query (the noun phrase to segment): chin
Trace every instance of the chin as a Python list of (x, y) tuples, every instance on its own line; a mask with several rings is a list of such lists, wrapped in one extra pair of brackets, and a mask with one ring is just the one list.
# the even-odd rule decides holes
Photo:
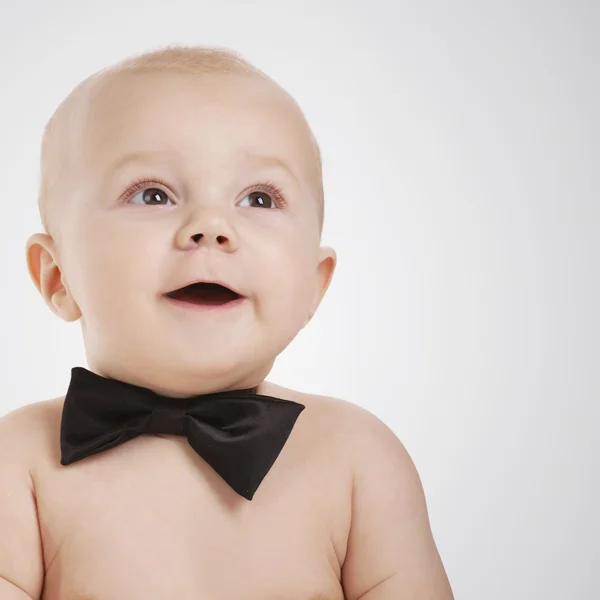
[(213, 355), (204, 360), (200, 360), (196, 357), (188, 357), (180, 362), (169, 365), (162, 365), (152, 372), (153, 388), (161, 388), (182, 395), (189, 395), (227, 388), (250, 387), (257, 385), (263, 380), (271, 369), (273, 362), (258, 364), (254, 361), (249, 361), (247, 357), (241, 357), (237, 358), (230, 355), (222, 360)]

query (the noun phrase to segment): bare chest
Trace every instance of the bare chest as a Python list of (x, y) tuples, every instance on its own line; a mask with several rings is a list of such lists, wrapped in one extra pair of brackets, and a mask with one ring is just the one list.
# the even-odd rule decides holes
[(174, 439), (143, 436), (124, 445), (65, 468), (60, 467), (40, 495), (39, 510), (46, 567), (46, 575), (42, 600), (188, 600), (216, 600), (236, 598), (263, 600), (343, 600), (340, 576), (349, 519), (349, 498), (345, 498), (346, 480), (336, 477), (335, 465), (319, 465), (304, 445), (288, 444), (250, 502), (236, 494), (186, 443)]

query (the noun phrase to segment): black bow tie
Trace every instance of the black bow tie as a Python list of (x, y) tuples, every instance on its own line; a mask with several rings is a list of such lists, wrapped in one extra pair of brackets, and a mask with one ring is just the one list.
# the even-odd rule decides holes
[(66, 466), (91, 455), (107, 450), (145, 433), (159, 433), (186, 436), (190, 445), (238, 494), (250, 500), (277, 458), (305, 406), (295, 402), (256, 393), (256, 388), (213, 393), (184, 398), (171, 398), (160, 395), (149, 389), (114, 379), (105, 378), (81, 367), (71, 369), (71, 380), (64, 401), (60, 430), (61, 464)]

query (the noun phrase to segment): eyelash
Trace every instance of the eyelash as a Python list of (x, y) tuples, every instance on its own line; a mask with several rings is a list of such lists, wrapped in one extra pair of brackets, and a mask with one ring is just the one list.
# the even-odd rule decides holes
[[(126, 203), (139, 192), (150, 187), (148, 184), (158, 184), (168, 189), (169, 186), (162, 180), (156, 177), (142, 176), (134, 180), (129, 184), (128, 189), (123, 198), (123, 202)], [(269, 181), (265, 181), (249, 187), (250, 191), (244, 193), (247, 195), (254, 192), (263, 191), (269, 192), (272, 196), (278, 208), (283, 208), (287, 206), (287, 202), (280, 187), (274, 183)]]

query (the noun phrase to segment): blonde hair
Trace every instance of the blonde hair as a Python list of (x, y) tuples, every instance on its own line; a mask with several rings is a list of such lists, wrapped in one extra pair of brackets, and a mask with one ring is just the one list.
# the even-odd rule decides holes
[[(221, 47), (171, 45), (159, 49), (132, 56), (93, 74), (77, 85), (60, 104), (46, 124), (42, 140), (40, 158), (40, 178), (38, 198), (39, 213), (45, 233), (58, 234), (59, 228), (52, 218), (57, 210), (49, 210), (54, 198), (69, 195), (64, 188), (67, 184), (63, 175), (67, 170), (74, 150), (73, 137), (85, 115), (86, 99), (90, 98), (110, 77), (121, 73), (168, 70), (199, 77), (215, 73), (227, 73), (262, 77), (276, 86), (291, 99), (303, 115), (295, 100), (270, 77), (241, 57), (237, 52)], [(322, 231), (324, 218), (324, 197), (322, 175), (322, 161), (320, 149), (312, 131), (307, 123), (313, 147), (317, 178), (317, 194), (320, 233)]]

